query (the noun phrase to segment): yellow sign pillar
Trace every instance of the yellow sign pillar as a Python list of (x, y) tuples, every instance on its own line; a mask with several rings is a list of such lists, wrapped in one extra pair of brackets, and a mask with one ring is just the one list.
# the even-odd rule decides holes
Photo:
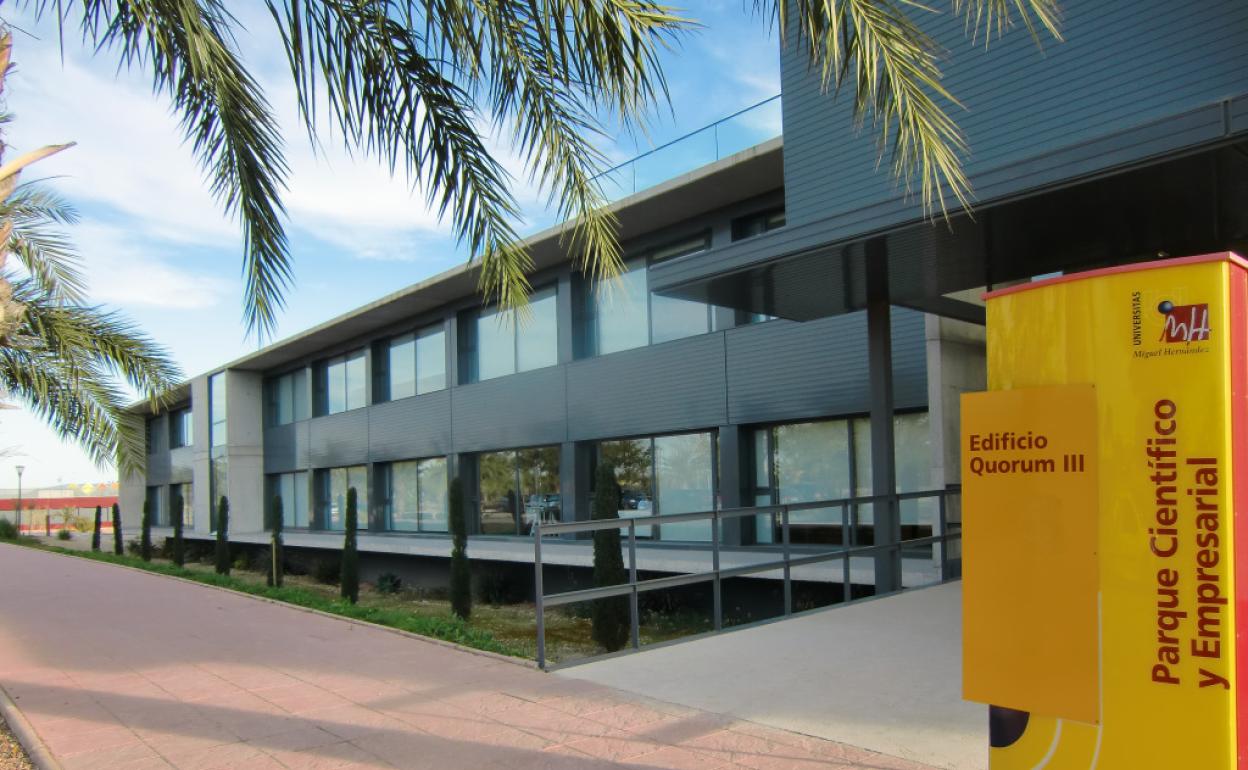
[(1234, 255), (1222, 254), (1137, 265), (1037, 282), (987, 295), (989, 392), (964, 397), (962, 449), (964, 492), (964, 696), (993, 706), (991, 768), (1065, 768), (1247, 770), (1248, 731), (1239, 702), (1238, 667), (1247, 661), (1248, 610), (1240, 630), (1235, 597), (1248, 595), (1248, 545), (1236, 541), (1237, 496), (1248, 495), (1248, 265)]

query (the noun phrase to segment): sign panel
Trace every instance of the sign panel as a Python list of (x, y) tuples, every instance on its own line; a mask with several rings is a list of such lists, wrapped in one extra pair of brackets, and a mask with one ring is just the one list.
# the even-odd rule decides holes
[(962, 397), (962, 474), (964, 494), (963, 689), (966, 699), (1032, 712), (1088, 722), (1098, 722), (1097, 511), (1096, 391), (1091, 385), (1073, 385), (966, 394)]
[[(1244, 448), (1248, 377), (1247, 269), (1242, 259), (1225, 254), (1152, 263), (1059, 278), (989, 294), (987, 303), (989, 388), (1002, 393), (1049, 386), (1092, 385), (1096, 392), (1096, 583), (1100, 612), (1098, 661), (1093, 682), (1080, 685), (1070, 703), (1054, 702), (1035, 673), (998, 671), (1022, 685), (983, 691), (985, 699), (1011, 698), (1030, 714), (1021, 733), (990, 748), (991, 768), (1197, 768), (1246, 770), (1236, 672), (1243, 663), (1238, 639), (1248, 639), (1237, 608), (1235, 562), (1237, 527), (1236, 494), (1243, 494), (1247, 457), (1233, 455), (1233, 442)], [(978, 479), (966, 480), (966, 565), (964, 590), (972, 606), (994, 590), (976, 584), (976, 521), (968, 512), (980, 508)], [(1040, 617), (1027, 622), (1031, 631), (1054, 637), (1068, 631), (1085, 640), (1089, 588), (1071, 588), (1074, 611), (1044, 617), (1052, 627), (1042, 633)], [(991, 623), (964, 625), (969, 647), (983, 650)], [(1053, 581), (1066, 580), (1065, 564), (1056, 558), (1043, 565)], [(1081, 645), (1064, 652), (1081, 671), (1087, 668)], [(1087, 693), (1098, 691), (1096, 714), (1088, 714)], [(1012, 495), (1021, 499), (1035, 492), (1033, 486), (1017, 486)], [(1036, 563), (1019, 562), (1019, 569), (1036, 570)], [(1065, 709), (1078, 705), (1081, 717)]]

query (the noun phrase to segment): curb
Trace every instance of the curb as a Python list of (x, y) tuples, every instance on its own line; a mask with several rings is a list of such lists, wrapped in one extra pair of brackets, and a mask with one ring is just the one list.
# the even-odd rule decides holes
[[(203, 588), (215, 590), (230, 594), (364, 627), (388, 632), (408, 638), (515, 665), (540, 672), (535, 661), (471, 647), (364, 620), (348, 617), (271, 598), (175, 576), (118, 563), (49, 550), (41, 546), (34, 549), (50, 555), (69, 558), (124, 569), (138, 573), (180, 582)], [(61, 770), (58, 765), (47, 770)]]
[(0, 712), (13, 735), (23, 748), (32, 764), (40, 770), (62, 770), (62, 766), (54, 757), (46, 745), (1, 684), (0, 687)]

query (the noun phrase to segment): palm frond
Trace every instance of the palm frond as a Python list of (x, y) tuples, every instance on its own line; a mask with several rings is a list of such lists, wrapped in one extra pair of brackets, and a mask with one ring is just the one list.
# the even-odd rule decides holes
[(0, 201), (0, 219), (10, 227), (7, 239), (0, 246), (20, 260), (28, 273), (51, 298), (73, 303), (82, 302), (85, 296), (86, 286), (81, 274), (81, 259), (71, 241), (57, 228), (78, 222), (77, 213), (65, 200), (45, 186), (35, 183), (20, 185), (7, 199)]
[(21, 400), (61, 436), (78, 444), (100, 464), (115, 462), (122, 475), (141, 469), (145, 461), (142, 427), (126, 412), (129, 395), (120, 384), (127, 383), (155, 408), (165, 407), (166, 395), (181, 376), (165, 351), (118, 314), (87, 306), (71, 305), (51, 298), (35, 280), (2, 276), (12, 285), (13, 297), (25, 310), (18, 332), (8, 345), (0, 346), (0, 389)]
[(112, 49), (124, 66), (145, 69), (151, 74), (154, 89), (171, 97), (186, 135), (210, 180), (211, 191), (227, 212), (241, 219), (246, 250), (244, 315), (248, 330), (264, 338), (275, 329), (278, 311), (284, 306), (283, 295), (292, 279), (281, 197), (288, 171), (283, 155), (278, 127), (258, 84), (239, 60), (230, 33), (235, 22), (219, 0), (31, 0), (19, 4), (32, 9), (37, 17), (54, 16), (63, 30), (69, 20), (69, 5), (80, 8), (83, 39), (100, 50)]
[(977, 39), (982, 29), (986, 44), (990, 42), (994, 35), (999, 38), (1013, 25), (1015, 12), (1037, 45), (1042, 45), (1041, 27), (1057, 41), (1061, 41), (1061, 12), (1058, 0), (953, 0), (954, 13), (965, 17), (967, 31), (973, 39)]

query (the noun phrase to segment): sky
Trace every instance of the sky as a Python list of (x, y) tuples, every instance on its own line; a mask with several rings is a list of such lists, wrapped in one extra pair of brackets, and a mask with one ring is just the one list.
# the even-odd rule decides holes
[[(22, 181), (45, 177), (78, 211), (82, 220), (67, 230), (81, 254), (89, 283), (89, 302), (122, 312), (171, 354), (189, 378), (258, 348), (242, 322), (242, 241), (239, 227), (216, 204), (164, 96), (155, 95), (143, 70), (120, 70), (111, 52), (94, 53), (70, 30), (62, 47), (56, 27), (4, 7), (0, 17), (14, 28), (13, 71), (3, 96), (15, 120), (4, 129), (10, 154), (70, 140), (77, 146), (37, 165)], [(347, 153), (330, 132), (314, 147), (297, 119), (293, 91), (267, 15), (243, 16), (238, 49), (266, 94), (282, 126), (290, 177), (284, 199), (295, 277), (274, 339), (281, 339), (463, 262), (470, 256), (456, 244), (447, 221), (439, 220), (402, 176), (393, 177), (377, 161)], [(779, 93), (778, 45), (773, 31), (741, 0), (701, 0), (679, 10), (701, 25), (662, 54), (672, 102), (654, 114), (646, 136), (600, 138), (597, 143), (613, 162), (622, 162)], [(23, 486), (28, 489), (62, 483), (115, 480), (115, 470), (98, 467), (72, 444), (63, 442), (27, 409), (16, 403), (0, 412), (0, 490), (17, 485), (15, 465), (24, 465)], [(526, 183), (523, 162), (502, 139), (491, 145), (517, 180), (513, 190), (525, 214), (517, 229), (525, 235), (554, 224), (542, 193)], [(638, 164), (641, 179), (714, 160), (714, 135), (708, 132)], [(736, 120), (719, 134), (723, 153), (780, 133), (777, 103)], [(238, 2), (239, 13), (253, 13), (251, 4)]]

